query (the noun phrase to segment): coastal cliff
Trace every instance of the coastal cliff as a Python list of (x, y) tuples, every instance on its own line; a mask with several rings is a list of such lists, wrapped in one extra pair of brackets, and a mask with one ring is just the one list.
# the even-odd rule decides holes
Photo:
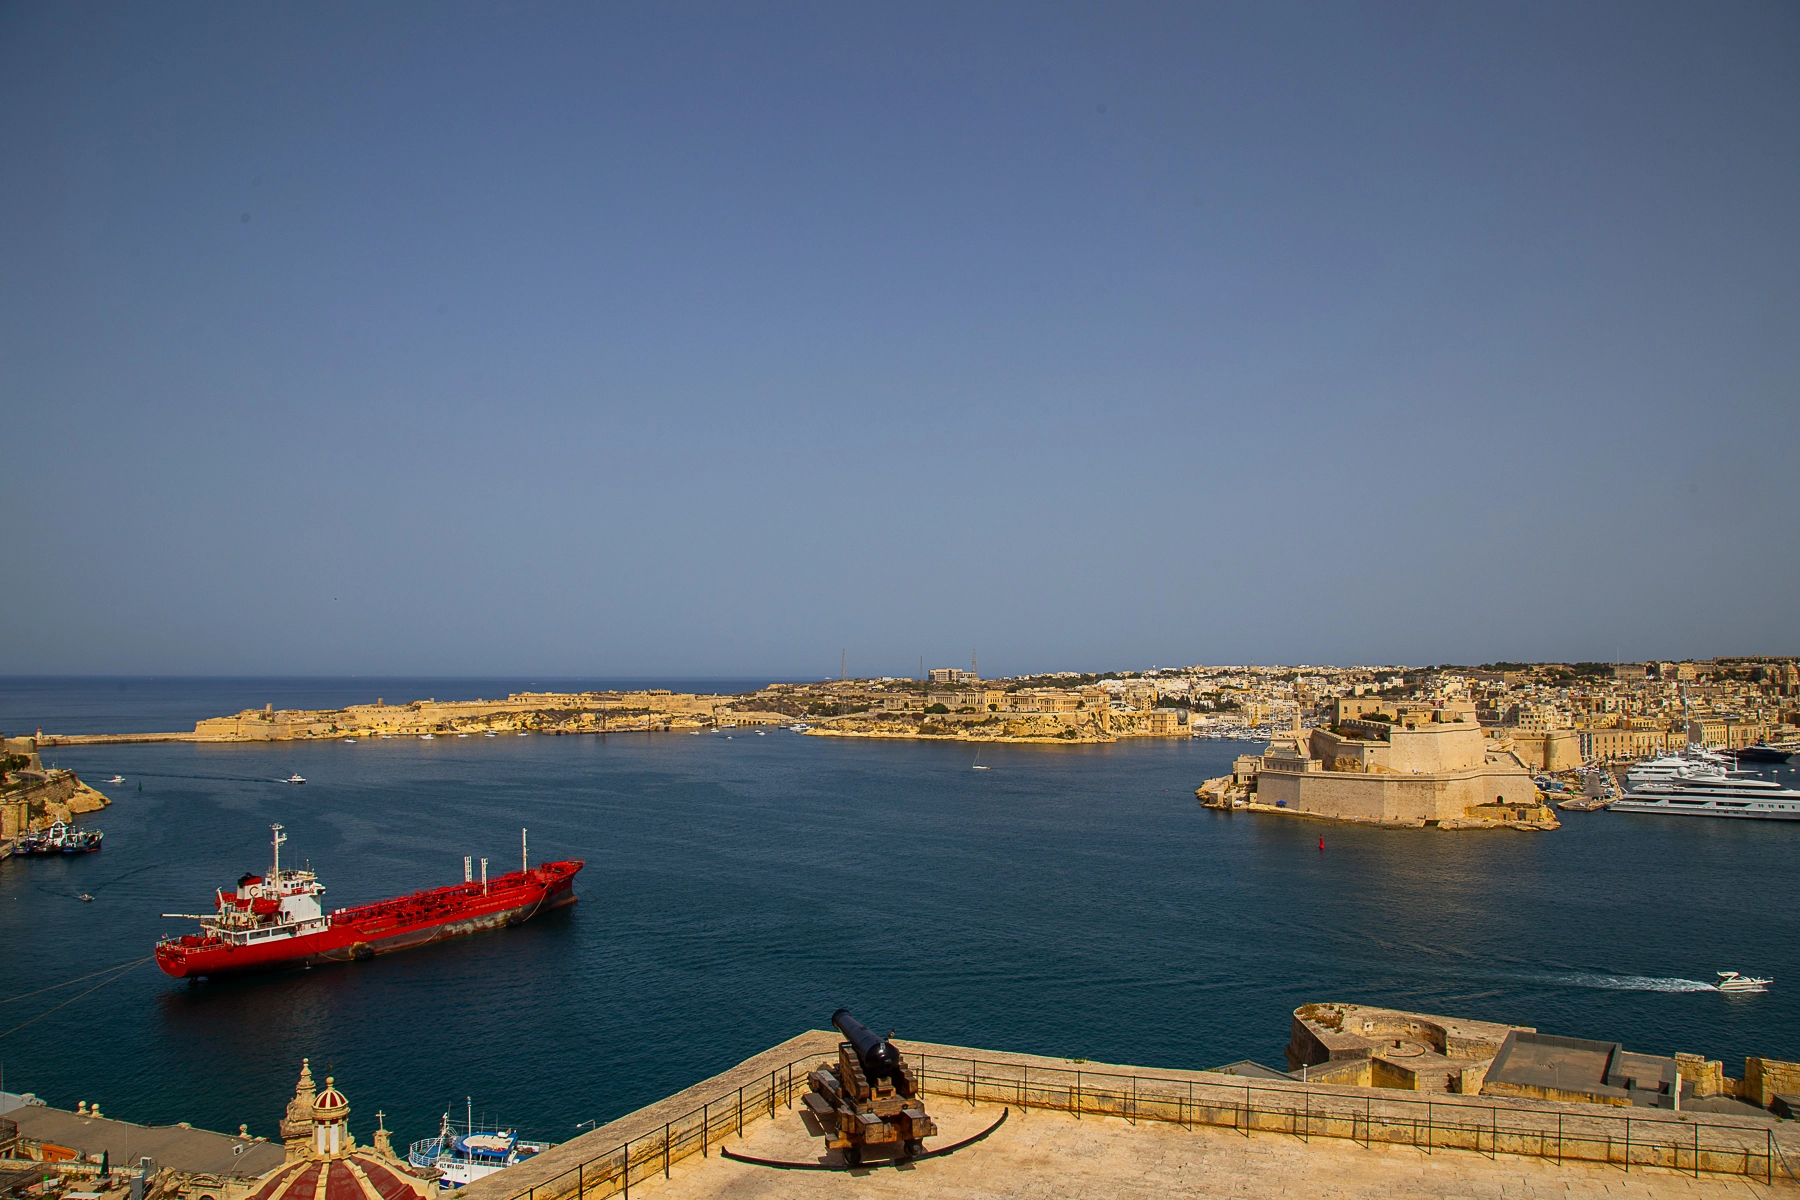
[(0, 840), (10, 840), (29, 830), (43, 828), (58, 820), (69, 822), (77, 815), (98, 811), (112, 803), (105, 795), (81, 781), (74, 771), (43, 768), (33, 739), (5, 739), (4, 770), (0, 770)]

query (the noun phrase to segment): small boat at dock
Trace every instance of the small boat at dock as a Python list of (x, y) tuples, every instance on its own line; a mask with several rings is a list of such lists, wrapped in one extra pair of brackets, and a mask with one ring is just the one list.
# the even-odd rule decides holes
[(450, 1191), (524, 1161), (551, 1148), (551, 1144), (522, 1140), (516, 1131), (498, 1126), (476, 1127), (471, 1107), (466, 1123), (459, 1132), (446, 1111), (438, 1135), (412, 1143), (407, 1154), (408, 1162), (415, 1167), (439, 1171), (439, 1189)]
[(104, 834), (99, 830), (81, 830), (58, 819), (43, 831), (25, 834), (14, 842), (14, 853), (21, 856), (36, 856), (91, 853), (101, 849)]

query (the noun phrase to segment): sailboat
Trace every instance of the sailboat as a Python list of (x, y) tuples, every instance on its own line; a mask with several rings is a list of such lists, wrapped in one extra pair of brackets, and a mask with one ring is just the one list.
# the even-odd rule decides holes
[(976, 753), (974, 763), (973, 761), (971, 770), (990, 770), (991, 768), (985, 765), (979, 764), (980, 747), (978, 747)]

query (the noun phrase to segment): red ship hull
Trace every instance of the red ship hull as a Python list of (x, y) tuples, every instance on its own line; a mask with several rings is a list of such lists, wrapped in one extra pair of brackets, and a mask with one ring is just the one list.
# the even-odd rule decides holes
[(211, 935), (191, 935), (162, 942), (156, 948), (157, 963), (165, 973), (178, 978), (211, 976), (292, 966), (354, 961), (488, 929), (520, 924), (541, 913), (576, 902), (573, 880), (585, 863), (572, 860), (542, 864), (486, 882), (464, 883), (334, 912), (326, 928), (313, 932), (241, 943)]

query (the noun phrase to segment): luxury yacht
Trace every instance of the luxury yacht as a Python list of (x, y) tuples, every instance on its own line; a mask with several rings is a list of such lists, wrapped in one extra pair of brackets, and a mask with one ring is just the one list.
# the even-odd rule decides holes
[(1720, 992), (1734, 992), (1765, 991), (1774, 980), (1768, 978), (1746, 977), (1735, 971), (1721, 971), (1716, 973), (1719, 981), (1716, 986)]
[(1660, 756), (1634, 764), (1627, 772), (1627, 784), (1634, 789), (1653, 783), (1695, 778), (1726, 778), (1733, 774), (1730, 761), (1717, 754), (1691, 746), (1685, 753)]
[(1722, 817), (1800, 820), (1800, 792), (1766, 780), (1709, 774), (1674, 778), (1633, 786), (1611, 805), (1612, 811)]

